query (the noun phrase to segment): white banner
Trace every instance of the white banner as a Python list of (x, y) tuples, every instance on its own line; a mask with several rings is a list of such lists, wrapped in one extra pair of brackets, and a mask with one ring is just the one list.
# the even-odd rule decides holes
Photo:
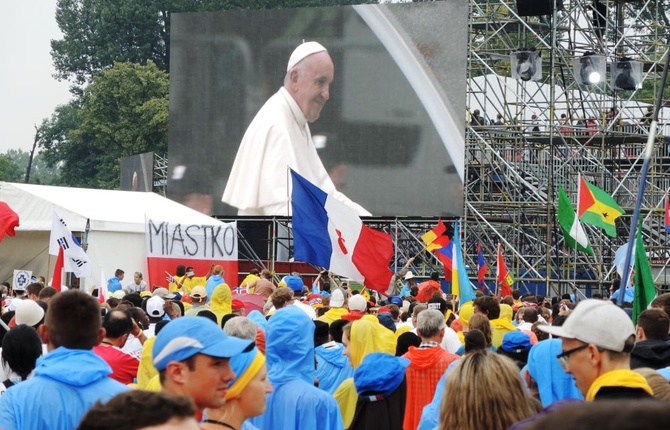
[(147, 257), (177, 258), (200, 260), (238, 260), (237, 222), (215, 224), (211, 225), (174, 223), (146, 218), (145, 230)]
[(23, 290), (31, 283), (32, 271), (22, 270), (18, 270), (14, 269), (13, 285), (13, 289), (18, 290)]

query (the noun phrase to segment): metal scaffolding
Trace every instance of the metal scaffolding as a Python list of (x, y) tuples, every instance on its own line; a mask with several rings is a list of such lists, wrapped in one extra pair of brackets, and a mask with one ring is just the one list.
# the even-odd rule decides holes
[[(495, 261), (497, 243), (502, 243), (507, 261), (522, 291), (564, 293), (574, 285), (583, 290), (604, 287), (617, 275), (612, 263), (615, 250), (627, 240), (648, 131), (645, 113), (657, 92), (663, 65), (662, 60), (667, 51), (668, 20), (660, 1), (565, 0), (550, 0), (551, 16), (518, 16), (516, 0), (470, 0), (468, 86), (467, 106), (469, 115), (466, 137), (466, 175), (464, 225), (466, 262), (476, 268), (477, 244), (481, 243), (488, 262)], [(611, 195), (627, 212), (617, 220), (618, 237), (610, 238), (601, 229), (584, 226), (596, 256), (578, 253), (565, 246), (562, 232), (556, 218), (558, 186), (562, 186), (575, 204), (579, 174)], [(669, 239), (664, 227), (664, 198), (670, 185), (670, 149), (662, 125), (656, 143), (642, 208), (644, 241), (659, 288), (670, 284), (665, 270), (670, 260)], [(606, 79), (601, 83), (589, 85), (573, 74), (573, 64), (585, 55), (603, 56), (610, 67)], [(521, 50), (541, 56), (542, 75), (539, 80), (512, 79), (510, 54)], [(618, 90), (609, 78), (623, 57), (642, 63), (641, 88)], [(492, 125), (499, 113), (504, 124)], [(474, 118), (477, 109), (481, 118)]]

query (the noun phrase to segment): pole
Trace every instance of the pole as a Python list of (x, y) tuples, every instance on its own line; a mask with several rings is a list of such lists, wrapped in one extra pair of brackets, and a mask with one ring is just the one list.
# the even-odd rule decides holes
[(644, 194), (648, 172), (658, 124), (658, 116), (661, 106), (668, 73), (668, 68), (670, 65), (670, 52), (666, 51), (665, 63), (661, 82), (655, 102), (653, 118), (650, 126), (649, 133), (645, 150), (644, 159), (637, 196), (631, 221), (628, 243), (624, 265), (624, 273), (622, 278), (621, 287), (622, 291), (620, 292), (617, 305), (623, 307), (625, 292), (629, 282), (629, 269), (631, 261), (632, 250), (635, 243), (642, 200)]

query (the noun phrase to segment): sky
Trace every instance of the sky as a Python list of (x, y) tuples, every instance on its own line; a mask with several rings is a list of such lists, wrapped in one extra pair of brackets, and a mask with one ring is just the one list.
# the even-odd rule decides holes
[(50, 39), (60, 39), (62, 35), (55, 20), (56, 0), (23, 0), (17, 1), (3, 2), (3, 11), (0, 16), (0, 154), (4, 154), (10, 149), (21, 149), (28, 152), (32, 147), (35, 133), (35, 125), (39, 126), (45, 118), (50, 117), (56, 106), (66, 104), (70, 99), (68, 82), (60, 82), (51, 76), (55, 73), (50, 54)]

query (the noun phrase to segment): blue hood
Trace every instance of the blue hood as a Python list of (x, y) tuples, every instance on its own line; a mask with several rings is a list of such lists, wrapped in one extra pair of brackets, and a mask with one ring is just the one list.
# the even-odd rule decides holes
[(268, 366), (268, 375), (270, 380), (275, 387), (296, 379), (301, 379), (310, 384), (314, 383), (315, 370), (314, 365), (314, 324), (304, 311), (295, 306), (288, 306), (279, 310), (269, 319), (266, 334), (266, 354)]
[(562, 352), (562, 341), (559, 339), (548, 339), (538, 343), (531, 348), (528, 358), (527, 369), (531, 377), (537, 382), (540, 399), (544, 408), (557, 401), (567, 399), (575, 399), (582, 400), (583, 396), (576, 386), (574, 381), (570, 375), (564, 372), (556, 356)]
[(262, 313), (257, 310), (252, 310), (247, 316), (246, 314), (247, 318), (254, 322), (261, 330), (266, 331), (268, 322), (266, 318), (264, 317)]
[[(354, 377), (354, 382), (358, 395), (367, 395), (380, 394), (384, 397), (391, 395), (401, 384), (405, 376), (405, 372), (410, 363), (408, 359), (384, 353), (369, 353), (363, 360), (361, 364), (355, 372)], [(383, 368), (383, 372), (379, 371)]]
[(320, 361), (322, 360), (328, 362), (329, 364), (338, 368), (342, 368), (346, 367), (350, 365), (348, 357), (343, 354), (344, 350), (344, 345), (334, 342), (336, 346), (328, 348), (324, 347), (331, 344), (330, 343), (319, 346), (315, 350), (317, 356), (317, 360)]
[[(106, 378), (112, 373), (112, 369), (103, 359), (99, 357), (91, 350), (78, 350), (59, 347), (38, 359), (35, 371), (35, 375), (52, 379), (72, 386), (79, 387), (87, 386), (99, 380)], [(73, 370), (72, 365), (73, 359), (77, 364), (77, 368)]]

